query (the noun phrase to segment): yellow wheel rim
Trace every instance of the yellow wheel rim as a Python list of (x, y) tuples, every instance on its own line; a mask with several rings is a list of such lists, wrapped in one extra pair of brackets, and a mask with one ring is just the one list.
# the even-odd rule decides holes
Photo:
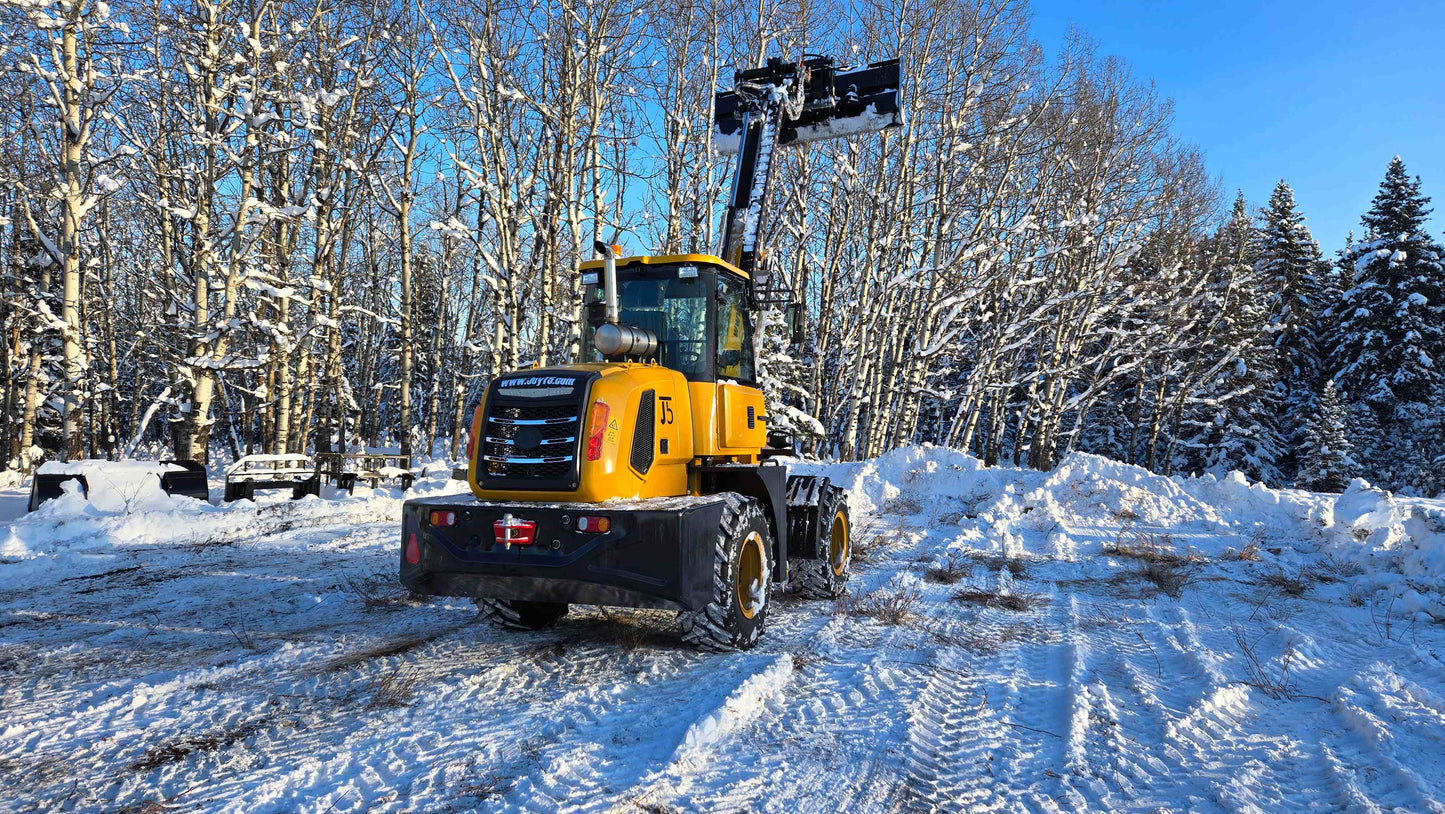
[(849, 533), (847, 517), (843, 511), (838, 511), (832, 521), (830, 537), (830, 559), (833, 572), (836, 576), (842, 576), (846, 571), (849, 553)]
[(753, 531), (748, 534), (739, 551), (735, 582), (735, 593), (739, 609), (745, 618), (752, 619), (761, 609), (765, 600), (764, 564), (763, 541), (759, 532)]

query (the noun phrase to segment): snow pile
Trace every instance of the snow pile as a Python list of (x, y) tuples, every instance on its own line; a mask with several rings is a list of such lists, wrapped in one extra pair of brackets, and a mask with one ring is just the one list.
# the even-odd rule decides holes
[(1089, 454), (1071, 453), (1050, 473), (1003, 466), (985, 467), (981, 461), (956, 450), (924, 445), (901, 448), (867, 461), (826, 465), (796, 464), (799, 471), (826, 475), (848, 490), (854, 515), (878, 514), (892, 527), (928, 529), (974, 519), (953, 533), (952, 548), (990, 551), (1012, 556), (1087, 556), (1118, 540), (1121, 526), (1128, 533), (1164, 536), (1209, 558), (1224, 556), (1262, 535), (1293, 549), (1326, 556), (1339, 565), (1373, 575), (1370, 584), (1405, 597), (1418, 590), (1445, 594), (1445, 503), (1415, 498), (1401, 498), (1356, 479), (1342, 496), (1272, 488), (1239, 474), (1165, 477), (1140, 467)]
[(1356, 478), (1332, 506), (1332, 522), (1329, 527), (1334, 555), (1370, 570), (1387, 570), (1424, 582), (1438, 592), (1445, 588), (1445, 507), (1438, 505), (1438, 501), (1403, 500)]
[(961, 529), (955, 547), (981, 548), (1013, 556), (1044, 554), (1072, 557), (1082, 548), (1095, 550), (1116, 535), (1099, 535), (1099, 528), (1124, 522), (1142, 528), (1192, 529), (1197, 532), (1217, 532), (1231, 528), (1218, 510), (1174, 480), (1098, 456), (1074, 453), (1050, 473), (1004, 466), (986, 467), (978, 459), (953, 449), (924, 445), (905, 447), (867, 461), (824, 466), (798, 465), (799, 470), (825, 474), (850, 491), (850, 507), (855, 514), (870, 513), (913, 518), (926, 526), (955, 523), (959, 518), (977, 518), (981, 526)]
[(1049, 474), (1042, 487), (1067, 508), (1067, 519), (1080, 521), (1118, 520), (1121, 515), (1137, 524), (1155, 526), (1197, 526), (1217, 531), (1227, 524), (1213, 506), (1186, 491), (1178, 482), (1139, 467), (1088, 454), (1074, 453), (1068, 456)]
[(825, 465), (813, 464), (797, 464), (792, 467), (797, 472), (825, 475), (850, 492), (850, 508), (856, 513), (886, 513), (901, 506), (948, 501), (983, 500), (1001, 489), (1017, 471), (1000, 468), (986, 469), (979, 460), (956, 450), (927, 445), (904, 447), (866, 461)]

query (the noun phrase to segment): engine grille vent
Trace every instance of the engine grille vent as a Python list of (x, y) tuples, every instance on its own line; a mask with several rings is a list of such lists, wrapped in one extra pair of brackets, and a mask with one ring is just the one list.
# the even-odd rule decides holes
[(576, 487), (578, 442), (580, 431), (581, 406), (576, 403), (490, 403), (483, 423), (480, 470), (484, 476), (483, 486), (544, 489), (571, 489)]
[(633, 438), (631, 454), (631, 466), (640, 473), (646, 474), (650, 468), (654, 458), (655, 438), (655, 390), (646, 390), (641, 395)]

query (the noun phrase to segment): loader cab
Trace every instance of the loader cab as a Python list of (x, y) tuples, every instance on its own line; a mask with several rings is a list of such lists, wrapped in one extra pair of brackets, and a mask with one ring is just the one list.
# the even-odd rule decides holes
[[(624, 258), (617, 262), (618, 295), (621, 323), (649, 330), (659, 339), (655, 362), (682, 374), (689, 382), (710, 383), (727, 380), (750, 386), (755, 385), (756, 373), (752, 318), (749, 308), (747, 275), (716, 258), (705, 255)], [(581, 361), (604, 362), (593, 341), (593, 335), (606, 318), (605, 301), (600, 262), (592, 261), (581, 266), (585, 323), (581, 344)]]

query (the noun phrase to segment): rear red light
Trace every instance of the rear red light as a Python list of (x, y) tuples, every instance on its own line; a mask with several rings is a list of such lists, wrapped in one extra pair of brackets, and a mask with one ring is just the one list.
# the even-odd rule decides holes
[(431, 511), (429, 517), (429, 521), (431, 525), (436, 526), (446, 527), (454, 525), (456, 521), (456, 513), (453, 511)]
[(511, 518), (509, 515), (503, 519), (494, 522), (494, 538), (496, 543), (500, 545), (531, 545), (535, 541), (536, 531), (536, 522)]
[(590, 417), (586, 459), (590, 461), (600, 460), (603, 438), (606, 428), (609, 412), (609, 407), (604, 401), (598, 400), (592, 406)]
[(610, 529), (610, 518), (603, 516), (580, 516), (577, 521), (577, 530), (581, 532), (598, 533), (607, 533)]
[(471, 422), (470, 431), (467, 448), (467, 455), (468, 461), (471, 461), (475, 456), (481, 430), (481, 426), (483, 411), (483, 407), (479, 404), (474, 410)]
[(413, 532), (409, 535), (405, 546), (404, 555), (406, 562), (411, 565), (417, 565), (421, 558), (419, 544), (417, 534)]

